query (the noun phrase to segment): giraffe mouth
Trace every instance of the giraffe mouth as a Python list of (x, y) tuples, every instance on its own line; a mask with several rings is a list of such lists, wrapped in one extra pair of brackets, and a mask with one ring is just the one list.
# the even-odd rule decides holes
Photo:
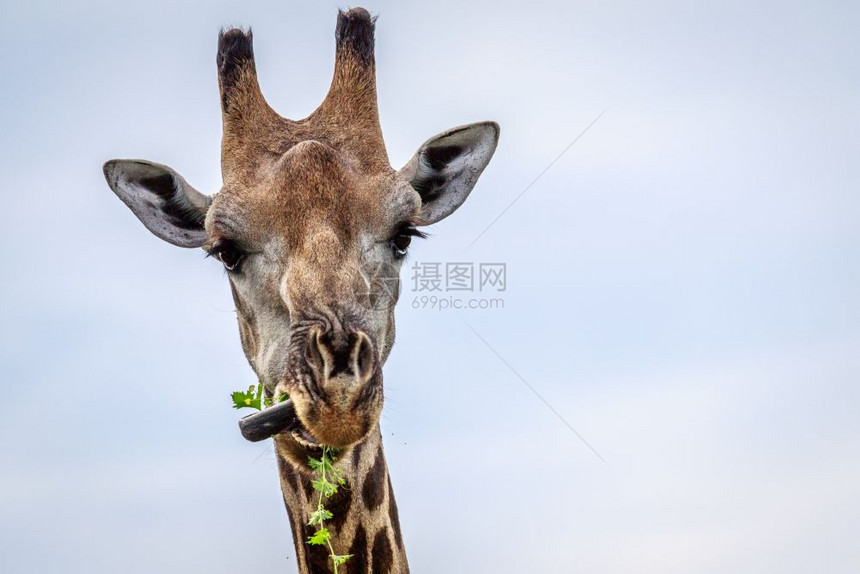
[(245, 439), (252, 442), (258, 442), (282, 433), (289, 433), (297, 443), (307, 448), (318, 448), (322, 445), (308, 430), (301, 422), (296, 413), (295, 406), (290, 399), (281, 403), (245, 417), (239, 420), (240, 432)]
[(307, 448), (318, 448), (322, 446), (310, 433), (304, 426), (299, 423), (299, 428), (295, 429), (290, 432), (292, 438), (299, 444)]

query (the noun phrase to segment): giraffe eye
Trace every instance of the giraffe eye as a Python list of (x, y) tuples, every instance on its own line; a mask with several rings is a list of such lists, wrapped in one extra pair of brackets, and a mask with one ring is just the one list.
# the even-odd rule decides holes
[(228, 271), (232, 271), (236, 270), (244, 257), (242, 253), (235, 249), (226, 249), (226, 250), (219, 252), (217, 256), (219, 260), (223, 263), (225, 267)]
[(210, 252), (210, 254), (222, 262), (226, 270), (230, 272), (236, 271), (239, 267), (244, 258), (245, 254), (233, 244), (224, 242), (226, 243), (217, 243)]
[(405, 257), (413, 237), (425, 237), (425, 234), (420, 231), (412, 225), (406, 225), (399, 230), (390, 240), (390, 244), (395, 257), (399, 259)]
[(405, 256), (409, 246), (410, 246), (412, 240), (412, 236), (404, 233), (400, 233), (392, 239), (392, 246), (395, 252), (399, 256)]

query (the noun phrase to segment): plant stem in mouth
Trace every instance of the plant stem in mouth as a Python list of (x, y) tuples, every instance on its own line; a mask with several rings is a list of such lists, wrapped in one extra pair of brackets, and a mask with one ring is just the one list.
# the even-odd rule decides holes
[[(330, 533), (325, 525), (325, 520), (329, 520), (334, 516), (323, 506), (323, 499), (328, 498), (337, 493), (338, 487), (345, 484), (345, 480), (338, 469), (334, 468), (333, 464), (336, 458), (331, 447), (323, 444), (321, 457), (319, 460), (309, 457), (309, 465), (320, 477), (312, 481), (312, 487), (319, 492), (317, 508), (310, 516), (309, 525), (318, 526), (316, 533), (308, 538), (307, 543), (313, 545), (326, 545), (330, 552), (330, 557), (333, 562), (334, 574), (338, 574), (338, 566), (346, 562), (353, 555), (335, 555)], [(332, 480), (330, 482), (326, 472), (330, 474)]]

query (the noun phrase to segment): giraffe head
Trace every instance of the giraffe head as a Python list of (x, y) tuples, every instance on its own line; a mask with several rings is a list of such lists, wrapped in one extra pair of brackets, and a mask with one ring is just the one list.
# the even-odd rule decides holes
[(390, 167), (379, 124), (375, 84), (374, 21), (363, 8), (337, 14), (335, 73), (326, 100), (308, 117), (297, 122), (283, 118), (268, 106), (258, 86), (250, 33), (235, 28), (220, 34), (217, 61), (223, 124), (221, 163), (224, 186), (212, 196), (199, 192), (168, 166), (140, 160), (111, 160), (103, 168), (110, 187), (154, 235), (185, 248), (203, 248), (225, 266), (236, 306), (241, 341), (246, 357), (271, 396), (287, 393), (293, 402), (303, 428), (282, 439), (303, 462), (305, 449), (321, 443), (344, 448), (361, 440), (378, 423), (383, 401), (381, 368), (394, 343), (394, 311), (400, 266), (413, 236), (421, 235), (420, 228), (446, 218), (464, 202), (495, 150), (499, 131), (496, 123), (484, 122), (455, 128), (428, 140), (400, 171)]

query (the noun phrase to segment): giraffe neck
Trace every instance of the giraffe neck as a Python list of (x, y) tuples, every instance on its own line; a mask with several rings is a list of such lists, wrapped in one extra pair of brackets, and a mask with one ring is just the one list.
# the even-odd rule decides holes
[[(403, 574), (409, 571), (400, 529), (397, 510), (383, 450), (381, 433), (378, 426), (367, 438), (342, 455), (335, 465), (347, 480), (347, 484), (338, 489), (338, 493), (325, 501), (325, 507), (333, 514), (333, 518), (326, 522), (335, 554), (354, 554), (347, 563), (339, 568), (339, 572), (386, 574)], [(307, 545), (306, 540), (317, 528), (307, 525), (310, 515), (317, 507), (318, 495), (310, 483), (314, 477), (306, 461), (298, 461), (288, 437), (275, 439), (281, 487), (291, 526), (300, 574), (313, 574), (334, 572), (327, 547)]]

